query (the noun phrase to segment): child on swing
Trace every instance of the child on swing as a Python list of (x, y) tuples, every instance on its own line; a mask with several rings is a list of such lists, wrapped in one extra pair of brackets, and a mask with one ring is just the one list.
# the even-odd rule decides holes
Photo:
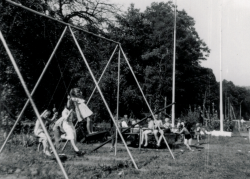
[[(79, 151), (78, 147), (76, 145), (76, 132), (75, 128), (73, 124), (74, 113), (72, 112), (72, 108), (70, 111), (70, 99), (68, 99), (67, 104), (63, 111), (62, 112), (62, 117), (57, 120), (53, 128), (55, 140), (55, 144), (56, 148), (59, 148), (59, 145), (60, 137), (64, 139), (70, 140), (71, 144), (74, 149), (75, 153), (79, 156), (83, 155), (86, 152)], [(62, 134), (64, 135), (61, 135)]]
[[(48, 140), (46, 136), (39, 120), (37, 119), (34, 130), (34, 134), (38, 137), (39, 137), (39, 142), (42, 142), (43, 146), (43, 151), (47, 156), (51, 156), (50, 152), (49, 151)], [(50, 123), (53, 122), (53, 121), (55, 117), (55, 114), (52, 119), (49, 119), (49, 117), (51, 114), (52, 113), (48, 110), (46, 110), (41, 114), (41, 118), (45, 124), (46, 122)]]
[(70, 92), (70, 96), (68, 96), (68, 98), (70, 101), (74, 103), (75, 109), (76, 114), (79, 122), (85, 119), (86, 119), (87, 123), (86, 127), (87, 129), (88, 134), (90, 134), (94, 133), (93, 131), (93, 127), (92, 122), (90, 118), (90, 117), (93, 113), (88, 107), (85, 103), (85, 100), (83, 98), (82, 93), (79, 88), (72, 88)]

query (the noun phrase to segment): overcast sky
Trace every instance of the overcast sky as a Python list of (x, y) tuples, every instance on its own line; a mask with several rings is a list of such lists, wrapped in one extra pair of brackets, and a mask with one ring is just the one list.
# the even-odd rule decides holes
[[(189, 16), (193, 17), (196, 23), (195, 27), (201, 39), (203, 39), (211, 50), (208, 60), (202, 63), (201, 65), (212, 69), (218, 82), (220, 79), (220, 29), (222, 29), (222, 78), (232, 82), (236, 85), (243, 86), (250, 86), (250, 0), (177, 0), (178, 10), (185, 10)], [(136, 8), (140, 8), (142, 12), (153, 2), (167, 2), (167, 0), (117, 0), (109, 0), (112, 2), (123, 5), (123, 10), (125, 11), (131, 3), (134, 3)], [(221, 25), (220, 16), (222, 13), (222, 27)]]

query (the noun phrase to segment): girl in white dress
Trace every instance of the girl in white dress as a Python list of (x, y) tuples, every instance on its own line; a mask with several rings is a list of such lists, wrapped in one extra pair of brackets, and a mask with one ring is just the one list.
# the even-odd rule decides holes
[(56, 146), (58, 146), (60, 133), (62, 132), (65, 134), (61, 135), (62, 140), (63, 139), (65, 139), (70, 140), (71, 144), (74, 149), (75, 153), (79, 156), (83, 155), (86, 152), (79, 151), (78, 147), (76, 145), (76, 131), (72, 121), (74, 116), (72, 110), (73, 109), (69, 110), (70, 106), (70, 100), (69, 98), (66, 106), (62, 112), (62, 117), (57, 120), (53, 128), (54, 134), (55, 136)]
[[(43, 151), (47, 156), (51, 156), (50, 152), (49, 151), (49, 146), (47, 136), (46, 136), (39, 120), (37, 118), (35, 126), (34, 131), (35, 136), (39, 137), (39, 142), (42, 142), (43, 146)], [(40, 115), (42, 116), (40, 116), (44, 123), (47, 121), (49, 123), (50, 123), (54, 120), (55, 116), (55, 114), (52, 119), (49, 119), (49, 117), (51, 114), (52, 113), (48, 110), (46, 110)]]
[(73, 88), (72, 90), (71, 88), (70, 95), (69, 100), (70, 100), (74, 103), (75, 109), (76, 114), (79, 122), (83, 120), (86, 120), (87, 122), (87, 126), (86, 126), (88, 134), (92, 134), (93, 132), (93, 127), (92, 122), (90, 118), (90, 117), (93, 113), (88, 107), (85, 103), (85, 101), (82, 96), (82, 93), (79, 88)]

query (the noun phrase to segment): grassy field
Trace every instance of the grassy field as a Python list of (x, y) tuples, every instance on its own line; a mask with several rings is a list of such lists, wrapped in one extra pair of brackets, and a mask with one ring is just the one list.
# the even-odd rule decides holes
[[(172, 147), (172, 151), (175, 157), (174, 161), (167, 148), (157, 150), (153, 149), (147, 149), (129, 148), (140, 170), (135, 169), (125, 149), (121, 143), (118, 146), (117, 156), (115, 157), (113, 152), (109, 152), (109, 145), (105, 146), (94, 153), (88, 153), (83, 157), (76, 157), (73, 152), (69, 144), (64, 153), (69, 157), (63, 164), (69, 177), (73, 179), (96, 178), (142, 178), (146, 179), (161, 178), (188, 178), (197, 179), (202, 178), (206, 179), (210, 178), (215, 179), (225, 178), (230, 179), (239, 179), (250, 178), (250, 145), (248, 139), (239, 135), (239, 133), (234, 133), (233, 137), (229, 138), (217, 137), (208, 136), (202, 140), (202, 144), (198, 147), (192, 146), (195, 151), (188, 151), (183, 144), (177, 143), (175, 147)], [(12, 179), (19, 178), (64, 178), (58, 164), (43, 154), (36, 151), (36, 146), (26, 148), (16, 144), (9, 142), (0, 157), (0, 178)], [(79, 144), (79, 148), (87, 152), (99, 144)], [(193, 144), (196, 144), (196, 140), (193, 140)], [(3, 140), (1, 138), (1, 145)]]

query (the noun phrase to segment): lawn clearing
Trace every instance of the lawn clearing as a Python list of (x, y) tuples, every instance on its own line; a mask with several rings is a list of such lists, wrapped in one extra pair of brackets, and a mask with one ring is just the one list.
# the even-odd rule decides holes
[[(184, 145), (179, 142), (172, 149), (176, 161), (173, 160), (170, 153), (167, 148), (157, 150), (153, 149), (142, 148), (140, 152), (138, 148), (130, 148), (132, 154), (140, 170), (135, 170), (125, 148), (122, 144), (118, 144), (117, 156), (115, 157), (114, 152), (109, 152), (109, 144), (101, 148), (96, 152), (92, 153), (88, 153), (83, 157), (78, 157), (74, 155), (73, 150), (68, 144), (64, 152), (68, 158), (63, 164), (69, 177), (74, 179), (95, 178), (143, 178), (147, 179), (158, 178), (191, 178), (195, 179), (200, 178), (211, 178), (216, 179), (220, 178), (235, 179), (242, 179), (250, 177), (250, 146), (249, 141), (235, 134), (231, 138), (227, 137), (214, 137), (208, 136), (201, 141), (201, 145), (197, 146), (193, 145), (194, 152), (188, 151)], [(64, 178), (64, 177), (57, 163), (44, 155), (36, 151), (36, 146), (26, 148), (19, 145), (8, 143), (4, 151), (0, 156), (0, 178)], [(79, 148), (86, 151), (89, 151), (99, 144), (78, 144)], [(193, 144), (196, 144), (196, 140), (193, 140)], [(1, 138), (1, 145), (3, 141)]]

